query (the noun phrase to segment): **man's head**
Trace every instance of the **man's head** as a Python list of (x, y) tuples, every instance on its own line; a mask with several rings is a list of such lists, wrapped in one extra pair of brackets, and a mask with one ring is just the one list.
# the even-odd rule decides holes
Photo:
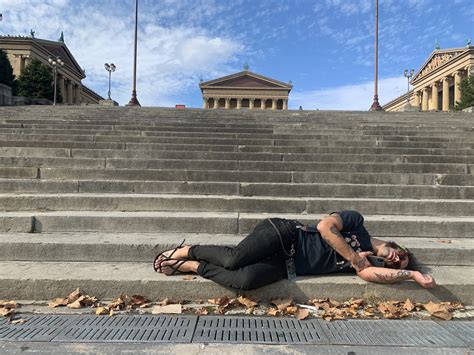
[(408, 267), (409, 261), (409, 252), (407, 248), (403, 247), (392, 241), (390, 241), (383, 244), (379, 249), (378, 256), (385, 258), (385, 267), (389, 268), (398, 269), (404, 269)]

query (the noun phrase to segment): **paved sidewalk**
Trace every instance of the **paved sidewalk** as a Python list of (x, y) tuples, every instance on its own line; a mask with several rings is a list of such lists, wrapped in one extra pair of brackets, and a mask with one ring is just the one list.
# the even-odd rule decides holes
[(430, 320), (348, 320), (328, 322), (319, 319), (299, 320), (282, 317), (163, 315), (120, 315), (112, 316), (32, 314), (22, 314), (21, 318), (27, 322), (14, 324), (5, 319), (0, 319), (0, 353), (30, 352), (47, 354), (74, 353), (101, 353), (105, 354), (126, 353), (184, 353), (188, 354), (207, 353), (297, 353), (358, 354), (421, 354), (470, 354), (474, 347), (474, 321), (459, 321), (437, 322)]

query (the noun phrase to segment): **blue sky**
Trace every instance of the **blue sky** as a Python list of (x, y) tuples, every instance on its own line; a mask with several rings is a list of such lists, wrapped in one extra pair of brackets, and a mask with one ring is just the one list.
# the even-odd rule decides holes
[[(285, 82), (292, 81), (294, 86), (289, 103), (290, 108), (322, 109), (365, 110), (372, 104), (375, 0), (139, 0), (138, 80), (137, 85), (138, 98), (143, 106), (173, 106), (181, 103), (189, 107), (202, 107), (201, 93), (198, 86), (200, 79), (209, 80), (243, 70), (244, 63), (248, 63), (251, 71)], [(106, 62), (116, 63), (117, 70), (112, 76), (112, 97), (122, 105), (130, 100), (132, 83), (134, 0), (0, 0), (0, 13), (4, 13), (0, 26), (0, 34), (28, 35), (33, 28), (38, 38), (57, 40), (63, 30), (66, 44), (88, 76), (83, 83), (103, 96), (107, 95), (107, 73), (102, 65)], [(379, 96), (381, 105), (406, 92), (406, 79), (402, 76), (405, 68), (418, 70), (434, 49), (437, 39), (442, 49), (465, 46), (468, 38), (474, 39), (474, 7), (471, 0), (379, 0)]]

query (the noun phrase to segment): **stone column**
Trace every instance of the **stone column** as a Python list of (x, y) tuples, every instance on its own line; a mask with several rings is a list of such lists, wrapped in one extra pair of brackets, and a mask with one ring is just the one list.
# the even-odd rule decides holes
[(288, 101), (287, 99), (283, 99), (283, 110), (288, 110)]
[(217, 109), (219, 105), (219, 98), (216, 98), (215, 96), (214, 101), (214, 107), (212, 108)]
[(445, 111), (449, 111), (449, 87), (450, 79), (447, 77), (442, 80), (442, 110)]
[(242, 99), (240, 98), (235, 99), (237, 100), (237, 107), (235, 108), (240, 109), (241, 109), (242, 105)]
[(423, 88), (422, 93), (422, 111), (427, 111), (428, 109), (428, 90), (427, 88)]
[(61, 93), (62, 99), (62, 103), (65, 104), (67, 103), (67, 95), (65, 83), (65, 79), (63, 75), (59, 75), (58, 83), (59, 85), (59, 89)]
[(207, 98), (203, 97), (203, 109), (207, 109), (208, 108), (207, 105)]
[(67, 91), (67, 104), (73, 104), (73, 100), (72, 97), (73, 97), (72, 93), (73, 87), (73, 83), (69, 80), (68, 79), (66, 91)]
[(431, 89), (432, 101), (432, 105), (431, 109), (437, 111), (439, 110), (438, 93), (439, 86), (437, 82), (435, 82), (434, 84), (433, 82)]
[(261, 109), (265, 109), (266, 99), (261, 99)]
[(277, 106), (277, 101), (276, 99), (272, 99), (272, 110), (276, 110)]
[(414, 104), (413, 106), (418, 108), (419, 111), (420, 107), (420, 91), (419, 93), (418, 91), (413, 93), (415, 99), (414, 100)]
[(249, 101), (249, 109), (254, 109), (254, 100), (256, 99), (250, 98)]
[(461, 100), (461, 96), (460, 85), (462, 79), (460, 71), (456, 71), (454, 74), (454, 104), (456, 104)]
[(78, 105), (81, 105), (82, 101), (82, 84), (80, 83), (77, 88), (77, 95)]
[(230, 98), (225, 98), (225, 109), (230, 109)]

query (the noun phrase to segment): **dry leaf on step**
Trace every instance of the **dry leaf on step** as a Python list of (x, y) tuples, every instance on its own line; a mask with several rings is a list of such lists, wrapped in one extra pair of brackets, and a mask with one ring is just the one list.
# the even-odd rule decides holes
[(105, 315), (109, 314), (109, 310), (110, 311), (108, 307), (98, 307), (96, 310), (95, 314), (98, 315)]
[(446, 320), (450, 320), (452, 318), (452, 314), (449, 311), (450, 307), (450, 303), (435, 303), (431, 301), (428, 303), (423, 305), (424, 307), (432, 316)]
[(298, 308), (297, 313), (296, 311), (296, 316), (298, 320), (302, 320), (307, 318), (309, 316), (310, 312), (308, 309)]
[(290, 298), (287, 298), (283, 299), (277, 298), (279, 299), (272, 299), (271, 302), (273, 304), (277, 307), (279, 311), (283, 311), (288, 307), (290, 307), (293, 302), (294, 301)]
[(238, 299), (239, 303), (240, 303), (246, 307), (248, 308), (252, 308), (258, 305), (258, 302), (251, 299), (247, 297), (243, 296), (239, 296)]
[(61, 306), (66, 306), (68, 303), (68, 298), (55, 298), (55, 299), (49, 302), (48, 305), (49, 307), (54, 308)]

